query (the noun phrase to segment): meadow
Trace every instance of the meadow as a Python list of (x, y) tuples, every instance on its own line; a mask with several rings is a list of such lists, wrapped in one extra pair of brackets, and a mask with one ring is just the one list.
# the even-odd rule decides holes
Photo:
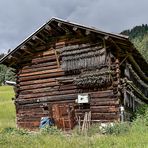
[(98, 129), (97, 126), (92, 126), (87, 136), (82, 135), (78, 134), (76, 130), (75, 130), (70, 134), (66, 134), (55, 128), (47, 129), (41, 131), (35, 132), (31, 132), (16, 128), (15, 115), (15, 108), (14, 103), (11, 98), (14, 97), (14, 93), (12, 87), (8, 86), (1, 86), (0, 89), (0, 148), (56, 148), (110, 148), (148, 148), (148, 110), (145, 115), (141, 116), (140, 116), (130, 125), (124, 124), (120, 126), (119, 124), (114, 128), (110, 128), (106, 134), (101, 134)]

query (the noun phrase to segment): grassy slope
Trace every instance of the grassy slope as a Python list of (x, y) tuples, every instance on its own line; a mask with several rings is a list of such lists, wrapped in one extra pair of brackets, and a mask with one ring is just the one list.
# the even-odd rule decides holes
[(126, 134), (117, 136), (113, 135), (107, 135), (109, 136), (101, 135), (96, 135), (89, 137), (79, 136), (76, 134), (73, 135), (68, 137), (60, 134), (53, 135), (37, 133), (35, 134), (27, 134), (18, 130), (13, 132), (8, 131), (8, 127), (15, 127), (15, 112), (14, 105), (11, 99), (14, 95), (11, 87), (0, 87), (0, 147), (5, 148), (11, 147), (12, 148), (23, 148), (30, 147), (34, 148), (39, 147), (46, 148), (50, 147), (55, 148), (70, 148), (68, 147), (75, 148), (109, 148), (107, 147), (116, 148), (148, 148), (148, 127), (143, 125), (142, 123), (137, 124), (131, 128), (131, 130)]

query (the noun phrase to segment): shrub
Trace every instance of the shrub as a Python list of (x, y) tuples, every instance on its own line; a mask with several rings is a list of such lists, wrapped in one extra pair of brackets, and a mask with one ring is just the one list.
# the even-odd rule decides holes
[(139, 106), (136, 111), (133, 115), (133, 119), (134, 121), (137, 117), (141, 116), (142, 117), (143, 115), (144, 117), (148, 109), (148, 105), (146, 104), (143, 105)]
[(102, 133), (106, 134), (110, 134), (113, 135), (111, 134), (115, 135), (124, 134), (130, 130), (130, 124), (127, 122), (123, 122), (125, 123), (119, 123), (107, 124), (107, 126), (106, 126), (102, 129)]
[[(122, 122), (124, 123), (110, 123), (96, 124), (92, 124), (90, 128), (89, 130), (88, 128), (87, 135), (87, 136), (91, 136), (90, 137), (96, 134), (101, 134), (99, 135), (103, 134), (110, 135), (115, 135), (124, 134), (130, 131), (131, 126), (130, 123), (126, 122)], [(81, 133), (79, 133), (77, 128), (73, 131), (79, 135), (81, 135)]]

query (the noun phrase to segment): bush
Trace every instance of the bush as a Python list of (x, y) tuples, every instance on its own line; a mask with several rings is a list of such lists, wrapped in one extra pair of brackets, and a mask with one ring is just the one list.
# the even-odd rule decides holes
[(111, 134), (115, 135), (124, 134), (130, 130), (130, 124), (127, 122), (123, 122), (125, 123), (118, 123), (108, 124), (104, 127), (102, 129), (102, 133), (106, 134), (110, 134), (113, 135)]
[[(96, 134), (100, 134), (100, 135), (104, 134), (109, 135), (115, 135), (124, 134), (130, 131), (131, 126), (130, 123), (126, 122), (122, 123), (108, 123), (96, 124), (92, 124), (90, 128), (89, 128), (87, 132), (87, 136), (91, 136), (90, 137), (95, 135)], [(78, 132), (78, 128), (77, 127), (74, 131), (76, 134), (81, 135), (82, 135), (82, 134)]]
[(141, 106), (137, 111), (137, 113), (133, 122), (133, 126), (139, 126), (137, 125), (144, 127), (144, 126), (148, 126), (148, 105), (143, 105), (145, 106)]
[(136, 111), (133, 115), (133, 119), (135, 120), (136, 118), (140, 116), (144, 116), (146, 112), (148, 109), (148, 105), (146, 104), (139, 106)]

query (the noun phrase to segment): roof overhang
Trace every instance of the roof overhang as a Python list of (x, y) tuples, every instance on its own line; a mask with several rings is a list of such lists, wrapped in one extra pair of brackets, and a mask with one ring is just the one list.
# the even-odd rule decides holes
[[(67, 31), (74, 31), (78, 29), (82, 30), (86, 32), (90, 32), (100, 36), (103, 38), (110, 39), (114, 42), (119, 44), (119, 47), (123, 45), (129, 49), (131, 51), (132, 55), (136, 60), (139, 65), (142, 65), (143, 68), (147, 75), (148, 75), (148, 65), (147, 63), (141, 55), (135, 48), (131, 42), (129, 41), (128, 36), (123, 35), (119, 34), (111, 33), (102, 31), (97, 29), (93, 27), (87, 27), (83, 25), (78, 24), (56, 18), (53, 18), (44, 24), (32, 34), (22, 42), (14, 49), (10, 52), (4, 57), (0, 60), (0, 63), (5, 65), (10, 66), (9, 59), (11, 57), (12, 57), (19, 52), (22, 48), (26, 46), (26, 44), (31, 43), (31, 41), (35, 38), (39, 38), (37, 37), (40, 33), (41, 35), (41, 32), (46, 31), (46, 32), (50, 30), (50, 27), (54, 29), (52, 30), (55, 30), (55, 34), (61, 34)], [(43, 39), (42, 42), (44, 42)], [(135, 58), (139, 57), (138, 58), (138, 59)]]

